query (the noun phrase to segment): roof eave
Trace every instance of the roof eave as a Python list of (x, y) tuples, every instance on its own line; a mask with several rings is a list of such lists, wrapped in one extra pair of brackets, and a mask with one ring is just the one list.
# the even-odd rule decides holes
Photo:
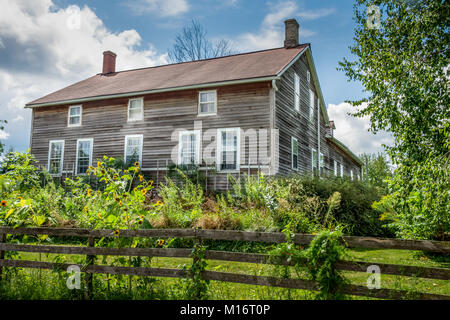
[(205, 83), (185, 86), (157, 89), (124, 93), (80, 98), (74, 99), (62, 100), (44, 103), (29, 103), (25, 105), (25, 108), (32, 108), (52, 106), (69, 104), (73, 104), (94, 101), (117, 98), (131, 97), (140, 95), (144, 95), (156, 93), (179, 91), (185, 90), (207, 88), (241, 84), (263, 82), (275, 80), (279, 79), (277, 75), (270, 76), (242, 79), (218, 82)]
[(337, 139), (331, 136), (326, 136), (327, 139), (333, 142), (341, 149), (345, 152), (356, 162), (360, 165), (363, 166), (363, 164), (362, 160), (351, 151), (347, 146)]

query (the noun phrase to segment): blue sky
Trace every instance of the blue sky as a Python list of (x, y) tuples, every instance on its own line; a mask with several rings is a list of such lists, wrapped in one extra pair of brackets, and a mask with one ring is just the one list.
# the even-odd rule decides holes
[[(176, 34), (194, 17), (205, 27), (211, 40), (224, 38), (229, 40), (237, 53), (283, 46), (284, 19), (295, 18), (300, 22), (300, 42), (311, 42), (314, 60), (331, 119), (336, 120), (336, 135), (356, 153), (380, 151), (382, 143), (390, 143), (390, 137), (386, 134), (374, 136), (367, 132), (369, 119), (356, 119), (346, 114), (353, 109), (343, 101), (360, 99), (364, 94), (360, 84), (348, 82), (343, 72), (337, 71), (338, 61), (350, 54), (348, 48), (352, 43), (354, 25), (352, 0), (333, 1), (329, 0), (283, 0), (275, 1), (253, 0), (82, 0), (0, 0), (0, 110), (0, 118), (7, 119), (9, 123), (0, 136), (2, 142), (22, 152), (28, 148), (31, 117), (31, 111), (22, 109), (25, 103), (95, 74), (101, 71), (101, 51), (112, 50), (118, 54), (117, 66), (118, 70), (162, 64), (167, 63), (167, 51), (172, 45)], [(359, 135), (355, 135), (356, 129), (361, 131)], [(75, 15), (80, 20), (72, 20)]]

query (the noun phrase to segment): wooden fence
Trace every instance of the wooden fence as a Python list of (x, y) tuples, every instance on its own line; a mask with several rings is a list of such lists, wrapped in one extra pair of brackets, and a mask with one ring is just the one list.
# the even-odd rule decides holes
[[(86, 263), (78, 266), (86, 274), (85, 279), (87, 286), (87, 298), (92, 291), (92, 274), (128, 275), (158, 277), (185, 278), (190, 277), (189, 271), (179, 269), (136, 267), (104, 266), (94, 264), (95, 256), (126, 256), (190, 258), (193, 249), (178, 248), (123, 248), (95, 247), (95, 240), (99, 238), (128, 237), (169, 238), (192, 238), (199, 241), (206, 240), (235, 240), (270, 243), (281, 243), (286, 241), (284, 234), (279, 233), (230, 231), (212, 230), (178, 229), (120, 230), (119, 235), (115, 235), (113, 230), (62, 229), (50, 228), (20, 228), (0, 227), (0, 281), (3, 267), (14, 267), (43, 269), (66, 268), (72, 264), (5, 259), (5, 251), (62, 254), (86, 255)], [(362, 237), (342, 237), (343, 242), (349, 247), (389, 249), (420, 250), (450, 254), (450, 242), (389, 239)], [(362, 272), (366, 272), (369, 265), (379, 265), (382, 274), (446, 280), (450, 280), (450, 269), (354, 261), (339, 261), (337, 267), (342, 270)], [(202, 275), (205, 280), (210, 280), (246, 284), (318, 291), (318, 284), (312, 280), (294, 279), (284, 279), (273, 277), (210, 271), (204, 271)], [(45, 235), (63, 237), (79, 237), (88, 238), (88, 246), (36, 245), (15, 244), (6, 242), (6, 234), (17, 235)], [(265, 254), (230, 252), (206, 250), (204, 259), (262, 264), (270, 264), (269, 256)], [(403, 290), (391, 289), (369, 289), (365, 286), (348, 285), (343, 288), (342, 293), (350, 295), (389, 299), (399, 299), (407, 297), (412, 293)], [(450, 295), (443, 295), (417, 292), (412, 296), (416, 299), (443, 299), (450, 300)], [(308, 245), (314, 236), (302, 234), (296, 234), (293, 239), (296, 244)], [(281, 265), (293, 265), (286, 261), (281, 261)]]

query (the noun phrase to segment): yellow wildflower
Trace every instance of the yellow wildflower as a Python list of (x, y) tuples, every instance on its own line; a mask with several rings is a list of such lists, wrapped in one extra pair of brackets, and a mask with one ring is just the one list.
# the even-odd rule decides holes
[(159, 239), (161, 240), (158, 240), (157, 245), (161, 247), (162, 246), (163, 246), (165, 242), (163, 239)]
[(139, 179), (141, 183), (143, 180), (143, 176), (141, 175), (139, 175)]
[(87, 190), (87, 195), (88, 197), (91, 196), (92, 192), (92, 190), (90, 189)]

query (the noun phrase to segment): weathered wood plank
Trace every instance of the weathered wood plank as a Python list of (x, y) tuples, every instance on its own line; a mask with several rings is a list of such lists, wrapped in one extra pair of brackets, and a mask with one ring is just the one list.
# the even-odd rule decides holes
[[(6, 234), (4, 233), (0, 233), (0, 245), (4, 244), (6, 241)], [(3, 260), (5, 256), (5, 250), (2, 250), (0, 247), (0, 260)], [(4, 267), (0, 266), (0, 282), (2, 281), (3, 273), (3, 268)]]
[[(44, 253), (65, 254), (100, 255), (127, 256), (146, 256), (182, 258), (189, 258), (193, 249), (161, 248), (115, 248), (63, 246), (52, 246), (30, 245), (12, 244), (0, 243), (0, 250), (9, 251), (38, 252)], [(370, 262), (354, 261), (341, 261), (337, 263), (338, 269), (350, 271), (365, 272), (368, 267), (375, 264), (380, 267), (382, 273), (387, 274), (405, 276), (415, 276), (423, 278), (450, 280), (450, 269), (438, 268), (431, 268), (416, 266), (408, 266)], [(207, 250), (205, 253), (205, 259), (250, 263), (265, 264), (270, 264), (269, 255), (265, 254), (247, 253), (218, 251)], [(294, 265), (285, 261), (278, 262), (283, 265)]]
[[(260, 232), (253, 232), (226, 230), (205, 230), (183, 229), (150, 229), (146, 230), (119, 230), (119, 237), (181, 237), (185, 238), (194, 237), (212, 240), (249, 241), (275, 243), (281, 243), (285, 241), (285, 237), (283, 233)], [(450, 253), (450, 242), (446, 241), (416, 240), (409, 240), (367, 237), (344, 236), (343, 240), (346, 245), (350, 247), (389, 249), (418, 250), (447, 253)], [(77, 229), (53, 228), (22, 228), (0, 227), (0, 233), (33, 235), (44, 234), (55, 236), (104, 237), (116, 237), (113, 230), (99, 230)], [(309, 244), (315, 235), (301, 234), (295, 234), (293, 239), (296, 244)]]
[(30, 235), (39, 235), (43, 234), (52, 236), (71, 237), (69, 236), (78, 237), (94, 237), (98, 238), (105, 237), (111, 238), (115, 237), (178, 237), (189, 238), (195, 236), (195, 230), (191, 229), (156, 229), (134, 230), (119, 230), (119, 235), (117, 236), (114, 233), (115, 230), (98, 230), (61, 228), (22, 228), (0, 227), (0, 233)]
[[(270, 286), (296, 289), (311, 290), (318, 291), (318, 286), (314, 281), (301, 279), (282, 279), (274, 277), (246, 275), (247, 274), (238, 274), (210, 271), (203, 271), (203, 278), (208, 280), (247, 284), (252, 285)], [(83, 272), (92, 273), (97, 273), (119, 275), (130, 275), (160, 277), (166, 277), (185, 278), (189, 275), (187, 271), (176, 269), (132, 267), (94, 266), (84, 266), (78, 265)], [(350, 295), (375, 297), (382, 299), (400, 299), (411, 296), (415, 299), (450, 300), (450, 296), (424, 293), (412, 293), (404, 290), (384, 289), (375, 289), (371, 290), (363, 286), (348, 285), (342, 289), (342, 293)], [(62, 268), (66, 268), (71, 264), (65, 264), (34, 261), (6, 260), (0, 260), (0, 266), (47, 269)]]
[(193, 249), (159, 248), (118, 248), (96, 247), (66, 246), (53, 246), (47, 245), (43, 246), (37, 245), (7, 244), (0, 244), (0, 250), (11, 251), (36, 252), (59, 254), (66, 254), (95, 255), (128, 256), (144, 256), (167, 257), (177, 257), (182, 258), (189, 257)]

